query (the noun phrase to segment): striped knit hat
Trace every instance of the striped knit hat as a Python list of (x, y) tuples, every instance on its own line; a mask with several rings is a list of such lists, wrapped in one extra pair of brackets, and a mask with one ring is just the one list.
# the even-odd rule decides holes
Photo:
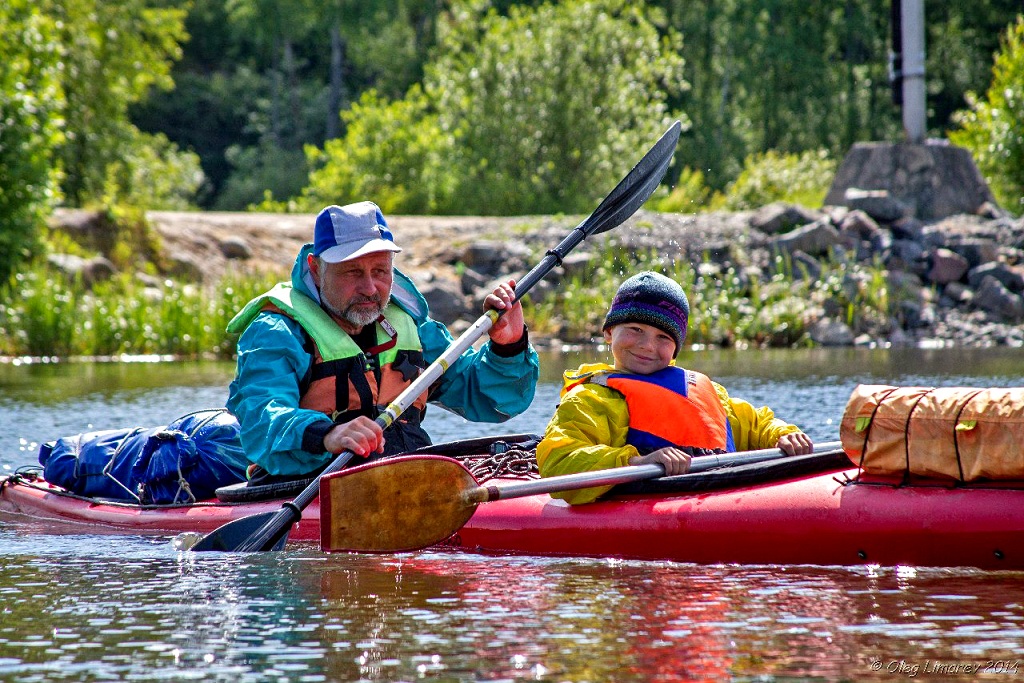
[(676, 356), (685, 338), (688, 324), (689, 306), (684, 292), (677, 282), (659, 273), (647, 271), (630, 277), (621, 284), (613, 300), (604, 322), (602, 330), (624, 322), (636, 322), (653, 326), (670, 335), (676, 343)]

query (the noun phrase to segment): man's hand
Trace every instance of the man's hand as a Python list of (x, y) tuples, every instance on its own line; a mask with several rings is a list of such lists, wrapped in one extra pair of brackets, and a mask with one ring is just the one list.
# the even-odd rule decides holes
[(809, 454), (813, 452), (813, 442), (807, 435), (801, 432), (797, 432), (781, 436), (776, 446), (789, 456)]
[(490, 339), (496, 344), (511, 344), (520, 340), (523, 334), (524, 321), (521, 303), (517, 302), (513, 307), (515, 280), (510, 280), (506, 283), (501, 283), (485, 298), (483, 306), (485, 311), (491, 309), (502, 311), (506, 311), (491, 328), (489, 332)]
[(669, 447), (664, 447), (644, 456), (634, 456), (629, 459), (629, 465), (662, 464), (666, 472), (666, 476), (671, 476), (684, 474), (689, 470), (691, 462), (691, 456), (680, 449)]
[(373, 420), (365, 416), (359, 416), (348, 422), (336, 425), (328, 432), (324, 439), (324, 445), (329, 452), (336, 454), (349, 450), (361, 457), (365, 457), (384, 448), (385, 441), (381, 427)]

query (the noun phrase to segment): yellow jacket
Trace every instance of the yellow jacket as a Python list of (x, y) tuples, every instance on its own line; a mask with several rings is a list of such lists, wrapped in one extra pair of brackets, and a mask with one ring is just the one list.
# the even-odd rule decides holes
[[(579, 381), (580, 375), (615, 369), (606, 363), (583, 364), (579, 369), (565, 372), (561, 401), (537, 449), (537, 459), (541, 476), (545, 477), (626, 466), (630, 457), (640, 455), (635, 447), (625, 443), (630, 420), (625, 397), (616, 390), (589, 382), (578, 384), (566, 393), (566, 387)], [(713, 383), (730, 423), (736, 449), (740, 451), (774, 447), (782, 435), (800, 431), (798, 427), (776, 418), (773, 411), (767, 406), (756, 408), (747, 401), (731, 398), (723, 386)], [(551, 494), (572, 504), (592, 502), (612, 487), (605, 486)]]

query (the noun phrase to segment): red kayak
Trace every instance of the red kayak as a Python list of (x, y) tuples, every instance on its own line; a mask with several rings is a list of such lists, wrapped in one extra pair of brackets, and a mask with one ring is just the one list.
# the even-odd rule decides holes
[[(533, 555), (601, 557), (705, 563), (769, 564), (967, 566), (989, 569), (1024, 570), (1024, 488), (992, 485), (966, 488), (855, 481), (857, 471), (835, 460), (824, 471), (774, 474), (763, 482), (741, 477), (731, 482), (719, 472), (708, 473), (706, 481), (718, 483), (714, 491), (703, 485), (689, 491), (626, 490), (603, 501), (573, 507), (544, 493), (479, 504), (465, 525), (436, 549)], [(239, 503), (203, 502), (191, 505), (148, 507), (76, 497), (48, 484), (15, 477), (0, 482), (0, 520), (32, 520), (33, 526), (66, 533), (69, 522), (82, 532), (160, 533), (209, 532), (234, 519), (279, 508), (283, 500)], [(321, 506), (315, 500), (291, 532), (290, 541), (321, 540)], [(331, 523), (329, 505), (323, 512), (325, 536)], [(507, 481), (492, 479), (486, 484), (500, 486)]]

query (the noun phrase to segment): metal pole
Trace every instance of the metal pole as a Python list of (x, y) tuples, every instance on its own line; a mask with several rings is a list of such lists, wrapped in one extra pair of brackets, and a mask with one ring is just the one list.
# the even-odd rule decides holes
[(924, 8), (923, 0), (901, 0), (902, 50), (902, 108), (904, 129), (909, 142), (919, 144), (924, 142), (926, 127)]

